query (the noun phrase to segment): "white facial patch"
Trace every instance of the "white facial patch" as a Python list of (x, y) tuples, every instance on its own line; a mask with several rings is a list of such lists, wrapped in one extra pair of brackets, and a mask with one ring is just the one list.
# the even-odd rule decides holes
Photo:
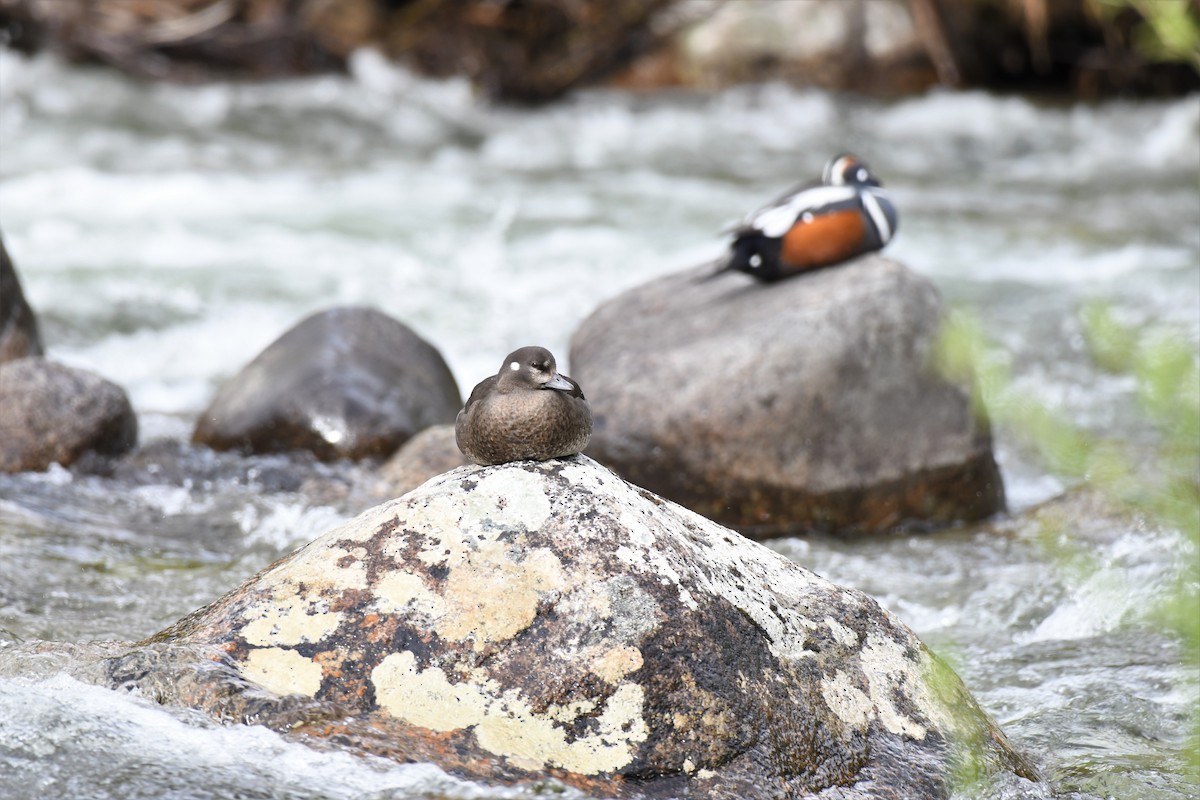
[(521, 367), (519, 362), (514, 361), (509, 364), (510, 370), (515, 371), (519, 371)]
[(759, 268), (762, 264), (762, 259), (759, 254), (755, 254), (750, 257), (749, 261), (749, 265), (753, 268)]

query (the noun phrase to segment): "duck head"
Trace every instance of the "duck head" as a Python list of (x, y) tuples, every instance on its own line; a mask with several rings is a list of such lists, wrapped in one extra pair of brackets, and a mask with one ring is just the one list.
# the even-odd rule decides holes
[(518, 388), (529, 389), (547, 389), (563, 391), (573, 391), (576, 386), (558, 373), (554, 356), (545, 348), (538, 346), (527, 346), (510, 353), (505, 359), (497, 375), (497, 384), (504, 391)]
[(823, 171), (822, 182), (827, 185), (838, 185), (881, 186), (880, 182), (872, 172), (866, 162), (855, 155), (850, 153), (841, 153), (828, 162)]

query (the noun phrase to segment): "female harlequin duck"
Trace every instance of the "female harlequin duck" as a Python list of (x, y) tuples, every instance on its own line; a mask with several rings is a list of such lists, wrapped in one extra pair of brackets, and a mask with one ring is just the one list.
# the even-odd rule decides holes
[(890, 198), (864, 162), (852, 154), (839, 154), (825, 166), (821, 183), (802, 186), (786, 194), (768, 206), (753, 213), (735, 229), (729, 255), (715, 275), (730, 270), (742, 271), (764, 281), (773, 281), (803, 272), (837, 264), (859, 255), (883, 248), (895, 234), (899, 218)]
[(458, 414), (455, 429), (458, 448), (474, 463), (488, 465), (520, 460), (544, 460), (578, 454), (588, 444), (592, 430), (592, 415), (590, 406), (576, 381), (558, 373), (553, 355), (546, 348), (532, 346), (521, 348), (508, 355), (497, 374), (482, 381), (475, 386), (465, 406)]

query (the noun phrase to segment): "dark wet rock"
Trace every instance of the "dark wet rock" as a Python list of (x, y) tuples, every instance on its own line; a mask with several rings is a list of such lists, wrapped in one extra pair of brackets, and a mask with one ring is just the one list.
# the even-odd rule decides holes
[(372, 46), (429, 75), (467, 75), (490, 97), (507, 101), (542, 102), (625, 69), (619, 83), (647, 88), (682, 84), (708, 89), (728, 83), (783, 80), (802, 85), (885, 93), (924, 91), (931, 85), (1065, 91), (1087, 97), (1117, 93), (1187, 94), (1200, 84), (1188, 47), (1168, 48), (1143, 35), (1154, 18), (1136, 3), (1124, 3), (1118, 13), (1096, 13), (1092, 4), (1075, 0), (1038, 0), (1037, 4), (901, 0), (784, 2), (760, 0), (720, 3), (683, 3), (676, 0), (539, 0), (535, 3), (486, 0), (228, 0), (0, 0), (0, 34), (7, 46), (27, 52), (51, 46), (70, 59), (106, 63), (138, 76), (179, 81), (231, 78), (265, 78), (344, 69), (349, 53)]
[(307, 317), (275, 341), (221, 388), (214, 401), (199, 419), (192, 440), (216, 449), (260, 453), (307, 450), (324, 460), (388, 456), (413, 435), (431, 425), (452, 422), (462, 403), (454, 378), (438, 351), (404, 324), (376, 310), (365, 308), (335, 308)]
[(942, 378), (930, 362), (941, 319), (941, 301), (932, 283), (887, 258), (873, 256), (766, 286), (740, 274), (700, 280), (710, 266), (649, 282), (605, 303), (584, 322), (572, 339), (570, 363), (574, 376), (588, 391), (596, 423), (587, 453), (630, 480), (720, 522), (759, 537), (812, 530), (873, 531), (983, 518), (1004, 507), (1003, 485), (993, 458), (989, 425), (974, 414), (969, 390)]
[(0, 4), (0, 34), (26, 51), (52, 45), (71, 59), (101, 61), (138, 76), (180, 81), (235, 77), (260, 79), (343, 69), (351, 51), (373, 46), (430, 75), (467, 75), (491, 98), (534, 103), (558, 98), (578, 85), (599, 79), (660, 43), (688, 21), (666, 12), (677, 0), (542, 0), (534, 4), (466, 0), (423, 2), (417, 7), (393, 0), (252, 0), (214, 3), (203, 0), (158, 0), (133, 4), (127, 0), (3, 0)]
[(32, 356), (38, 356), (44, 353), (37, 320), (25, 298), (12, 261), (0, 236), (0, 363)]
[(55, 462), (67, 466), (88, 455), (104, 457), (120, 455), (133, 448), (137, 439), (137, 420), (126, 393), (121, 387), (93, 373), (34, 357), (0, 364), (0, 471), (11, 472), (43, 470)]
[(109, 660), (110, 684), (207, 711), (222, 719), (248, 719), (315, 741), (404, 761), (431, 761), (456, 774), (503, 783), (554, 778), (598, 795), (638, 798), (758, 798), (826, 796), (844, 798), (946, 797), (963, 758), (982, 773), (1034, 775), (960, 683), (903, 625), (863, 593), (833, 584), (737, 534), (628, 483), (584, 456), (571, 459), (456, 469), (327, 533), (134, 650)]
[(415, 488), (435, 476), (469, 463), (456, 444), (454, 425), (437, 425), (420, 432), (399, 449), (379, 470), (379, 481), (377, 492), (380, 496), (397, 497)]
[(373, 0), (341, 0), (333, 5), (346, 12), (330, 21), (329, 4), (318, 0), (241, 0), (211, 4), (205, 0), (160, 0), (135, 4), (120, 0), (5, 0), (0, 3), (0, 28), (20, 50), (35, 51), (49, 45), (71, 60), (106, 63), (140, 77), (190, 82), (233, 77), (266, 79), (316, 72), (327, 72), (343, 67), (344, 32), (372, 24), (368, 15)]

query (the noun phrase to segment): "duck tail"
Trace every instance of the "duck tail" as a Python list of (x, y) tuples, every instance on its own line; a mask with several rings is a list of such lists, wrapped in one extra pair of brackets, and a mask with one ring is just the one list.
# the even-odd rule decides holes
[(737, 270), (736, 261), (733, 253), (732, 253), (717, 259), (707, 265), (708, 269), (695, 279), (697, 283), (702, 283), (710, 281), (728, 272)]

